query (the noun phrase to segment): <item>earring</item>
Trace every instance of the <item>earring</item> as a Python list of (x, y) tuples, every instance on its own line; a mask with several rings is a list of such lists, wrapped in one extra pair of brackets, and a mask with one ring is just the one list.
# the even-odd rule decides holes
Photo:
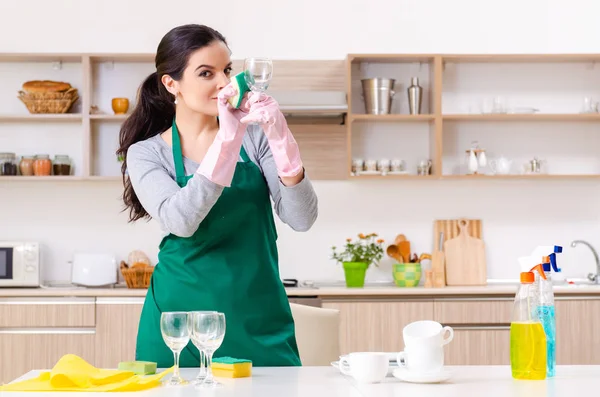
[(175, 97), (174, 104), (177, 104), (178, 102), (177, 98), (177, 94), (175, 94)]

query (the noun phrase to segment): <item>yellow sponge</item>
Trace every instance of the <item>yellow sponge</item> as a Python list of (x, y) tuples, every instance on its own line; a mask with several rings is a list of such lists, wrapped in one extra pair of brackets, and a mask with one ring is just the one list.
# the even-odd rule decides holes
[(252, 362), (250, 360), (242, 359), (238, 359), (230, 357), (222, 357), (218, 358), (213, 358), (211, 367), (214, 377), (221, 377), (232, 378), (251, 377)]
[(144, 375), (155, 374), (157, 367), (157, 363), (153, 362), (139, 361), (130, 361), (126, 362), (120, 362), (118, 365), (118, 370), (125, 371), (129, 371), (133, 372), (138, 375)]

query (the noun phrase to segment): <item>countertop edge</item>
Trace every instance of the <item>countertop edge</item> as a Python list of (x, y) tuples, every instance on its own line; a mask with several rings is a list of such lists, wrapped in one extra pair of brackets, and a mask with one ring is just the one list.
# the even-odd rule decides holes
[[(375, 287), (353, 288), (337, 287), (301, 288), (286, 288), (286, 294), (290, 297), (318, 297), (323, 299), (332, 298), (377, 297), (383, 298), (388, 297), (408, 297), (431, 298), (441, 296), (451, 297), (470, 296), (514, 296), (518, 287), (514, 285), (489, 285), (487, 286), (448, 286), (441, 288), (412, 287), (408, 288), (379, 286)], [(0, 298), (19, 297), (146, 297), (147, 289), (107, 288), (0, 288)], [(600, 285), (581, 285), (577, 286), (565, 286), (555, 287), (554, 294), (558, 296), (569, 295), (600, 295)]]

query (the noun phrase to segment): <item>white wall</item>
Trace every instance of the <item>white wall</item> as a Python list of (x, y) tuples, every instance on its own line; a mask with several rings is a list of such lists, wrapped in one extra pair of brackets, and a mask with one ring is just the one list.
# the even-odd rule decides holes
[[(260, 54), (282, 59), (343, 59), (349, 52), (440, 53), (555, 53), (600, 52), (600, 26), (597, 22), (600, 6), (594, 1), (509, 0), (501, 1), (390, 0), (354, 1), (321, 1), (283, 2), (274, 0), (214, 2), (190, 1), (154, 2), (138, 0), (70, 1), (21, 0), (0, 3), (0, 52), (152, 52), (168, 29), (183, 23), (204, 23), (219, 29), (228, 39), (236, 58)], [(463, 216), (483, 218), (485, 241), (488, 247), (489, 276), (495, 278), (516, 277), (516, 257), (528, 253), (535, 245), (557, 243), (567, 245), (572, 239), (583, 238), (598, 246), (600, 233), (600, 184), (595, 181), (415, 181), (315, 182), (320, 201), (320, 218), (309, 233), (295, 233), (279, 223), (282, 276), (304, 279), (342, 279), (340, 267), (328, 260), (330, 247), (357, 233), (375, 231), (390, 241), (400, 231), (408, 236), (417, 252), (431, 252), (433, 219)], [(143, 249), (155, 258), (160, 236), (155, 223), (128, 225), (119, 201), (120, 187), (118, 183), (32, 182), (0, 183), (0, 240), (31, 239), (42, 241), (44, 248), (45, 277), (51, 279), (69, 279), (69, 268), (66, 263), (75, 250), (114, 252), (121, 260), (131, 249)], [(592, 257), (584, 247), (574, 251), (566, 250), (562, 263), (569, 275), (580, 276), (593, 269)], [(387, 272), (375, 273), (369, 277), (390, 277)]]

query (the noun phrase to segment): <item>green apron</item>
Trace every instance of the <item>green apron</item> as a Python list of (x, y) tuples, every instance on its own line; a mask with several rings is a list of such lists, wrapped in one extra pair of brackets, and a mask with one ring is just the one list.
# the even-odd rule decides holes
[[(228, 356), (252, 360), (254, 366), (301, 366), (295, 336), (295, 328), (288, 299), (281, 281), (278, 266), (277, 237), (267, 185), (260, 169), (250, 160), (242, 146), (240, 153), (243, 161), (237, 163), (231, 187), (226, 188), (193, 235), (189, 239), (169, 234), (160, 242), (158, 259), (142, 310), (137, 337), (136, 360), (156, 362), (161, 369), (173, 366), (173, 355), (162, 339), (160, 328), (160, 314), (165, 311), (186, 311), (209, 310), (224, 312), (226, 319), (226, 333), (221, 347), (215, 352), (214, 357)], [(186, 176), (178, 130), (173, 120), (172, 133), (172, 146), (178, 186), (184, 187), (193, 175)], [(180, 355), (180, 367), (199, 367), (199, 353), (191, 341)]]

